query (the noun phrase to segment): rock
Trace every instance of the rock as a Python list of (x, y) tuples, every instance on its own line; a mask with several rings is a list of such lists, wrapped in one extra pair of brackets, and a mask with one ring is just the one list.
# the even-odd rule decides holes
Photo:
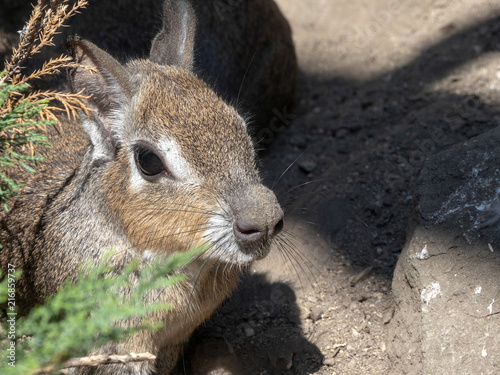
[(385, 342), (381, 342), (379, 346), (380, 350), (383, 352), (385, 352), (387, 348), (386, 345), (386, 343)]
[(355, 368), (357, 364), (357, 360), (354, 358), (352, 359), (351, 359), (349, 363), (348, 362), (347, 366), (349, 369), (353, 369)]
[(313, 321), (315, 322), (322, 319), (322, 315), (324, 312), (324, 307), (320, 306), (315, 306), (311, 308), (310, 316)]
[(245, 334), (247, 337), (251, 337), (255, 335), (255, 332), (253, 328), (249, 327), (245, 327), (244, 332), (245, 330)]
[(328, 358), (323, 361), (323, 364), (327, 366), (331, 366), (335, 365), (335, 359), (333, 358)]
[(318, 302), (318, 299), (316, 297), (312, 296), (308, 296), (307, 299), (309, 302), (316, 303)]
[(311, 318), (311, 309), (305, 306), (301, 306), (299, 310), (291, 309), (289, 313), (289, 318), (290, 320), (300, 325), (301, 321), (306, 319)]
[(316, 169), (317, 165), (317, 163), (311, 160), (306, 160), (299, 163), (299, 167), (301, 171), (307, 174), (311, 173)]
[(390, 323), (391, 319), (392, 320), (394, 313), (395, 310), (394, 307), (391, 307), (388, 311), (384, 313), (383, 318), (383, 323), (386, 324)]
[(394, 316), (389, 324), (388, 354), (393, 365), (391, 374), (487, 374), (500, 366), (500, 336), (495, 332), (500, 332), (500, 303), (495, 302), (498, 298), (498, 276), (500, 272), (500, 252), (491, 249), (500, 248), (499, 209), (498, 197), (500, 185), (500, 127), (463, 144), (442, 152), (429, 160), (421, 173), (417, 187), (417, 205), (405, 246), (398, 261), (393, 280), (393, 292), (396, 305)]

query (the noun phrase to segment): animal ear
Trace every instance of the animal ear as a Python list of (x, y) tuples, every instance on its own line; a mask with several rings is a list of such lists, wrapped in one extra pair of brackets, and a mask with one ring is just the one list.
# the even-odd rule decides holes
[(94, 159), (105, 157), (112, 158), (115, 153), (115, 147), (119, 143), (132, 91), (128, 73), (122, 65), (108, 54), (90, 42), (77, 37), (70, 37), (67, 42), (68, 50), (79, 67), (71, 68), (68, 72), (68, 78), (71, 89), (74, 93), (81, 92), (89, 97), (86, 104), (92, 111), (92, 115), (83, 121), (83, 127), (89, 136), (94, 148)]
[(193, 65), (193, 53), (194, 39), (196, 27), (196, 16), (192, 6), (188, 0), (165, 0), (163, 7), (163, 27), (153, 41), (150, 53), (150, 60), (161, 65), (167, 65), (178, 66), (187, 70), (191, 70)]

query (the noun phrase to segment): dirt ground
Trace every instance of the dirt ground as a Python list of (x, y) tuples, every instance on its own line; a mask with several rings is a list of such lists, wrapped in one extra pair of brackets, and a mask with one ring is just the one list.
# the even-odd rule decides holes
[(392, 318), (391, 282), (393, 270), (405, 241), (405, 230), (414, 205), (414, 184), (425, 160), (442, 150), (500, 125), (500, 3), (487, 0), (438, 1), (434, 0), (277, 0), (292, 26), (301, 71), (300, 106), (290, 114), (280, 110), (279, 119), (294, 120), (286, 130), (273, 134), (273, 141), (261, 162), (267, 183), (274, 186), (286, 211), (286, 241), (280, 252), (258, 264), (237, 293), (194, 337), (184, 364), (185, 373), (189, 373), (189, 362), (202, 368), (225, 367), (239, 374), (386, 374), (390, 369), (386, 325)]
[(289, 126), (278, 133), (270, 131), (264, 141), (269, 148), (262, 156), (261, 167), (267, 184), (274, 187), (286, 212), (285, 232), (277, 249), (266, 259), (256, 264), (235, 294), (193, 337), (178, 370), (186, 374), (386, 374), (390, 369), (386, 324), (391, 320), (394, 307), (391, 298), (392, 273), (405, 240), (405, 230), (413, 209), (415, 181), (426, 159), (440, 151), (500, 125), (500, 2), (488, 0), (276, 0), (292, 27), (301, 72), (299, 105), (295, 110), (277, 109), (276, 117)]

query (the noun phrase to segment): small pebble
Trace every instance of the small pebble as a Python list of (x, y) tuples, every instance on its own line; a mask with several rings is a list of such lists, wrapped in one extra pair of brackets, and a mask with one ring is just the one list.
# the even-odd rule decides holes
[(314, 322), (322, 319), (322, 315), (324, 312), (324, 311), (323, 307), (319, 306), (315, 306), (311, 308), (310, 318), (311, 316), (311, 318)]
[(323, 361), (323, 364), (328, 366), (332, 366), (336, 363), (335, 362), (334, 358), (328, 358)]
[(301, 306), (300, 309), (300, 318), (302, 319), (306, 319), (311, 318), (311, 313), (310, 309), (304, 306)]
[(317, 163), (313, 161), (303, 161), (299, 163), (299, 167), (301, 171), (307, 174), (311, 173), (316, 169), (317, 165)]
[(394, 308), (393, 306), (390, 310), (385, 313), (384, 312), (383, 318), (383, 322), (384, 324), (388, 324), (392, 319), (394, 314)]
[(254, 329), (250, 327), (246, 327), (245, 329), (245, 333), (247, 337), (251, 337), (255, 335), (255, 333)]
[(312, 296), (308, 296), (307, 299), (309, 302), (316, 303), (318, 302), (318, 299), (316, 297)]

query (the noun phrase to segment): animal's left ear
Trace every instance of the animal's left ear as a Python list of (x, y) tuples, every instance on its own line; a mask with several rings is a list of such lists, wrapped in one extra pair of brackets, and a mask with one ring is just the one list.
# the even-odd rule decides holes
[(191, 70), (193, 65), (193, 55), (194, 39), (196, 28), (196, 18), (194, 10), (189, 0), (165, 0), (163, 7), (163, 27), (153, 41), (150, 53), (150, 60), (161, 65), (167, 65), (178, 66), (187, 70)]

